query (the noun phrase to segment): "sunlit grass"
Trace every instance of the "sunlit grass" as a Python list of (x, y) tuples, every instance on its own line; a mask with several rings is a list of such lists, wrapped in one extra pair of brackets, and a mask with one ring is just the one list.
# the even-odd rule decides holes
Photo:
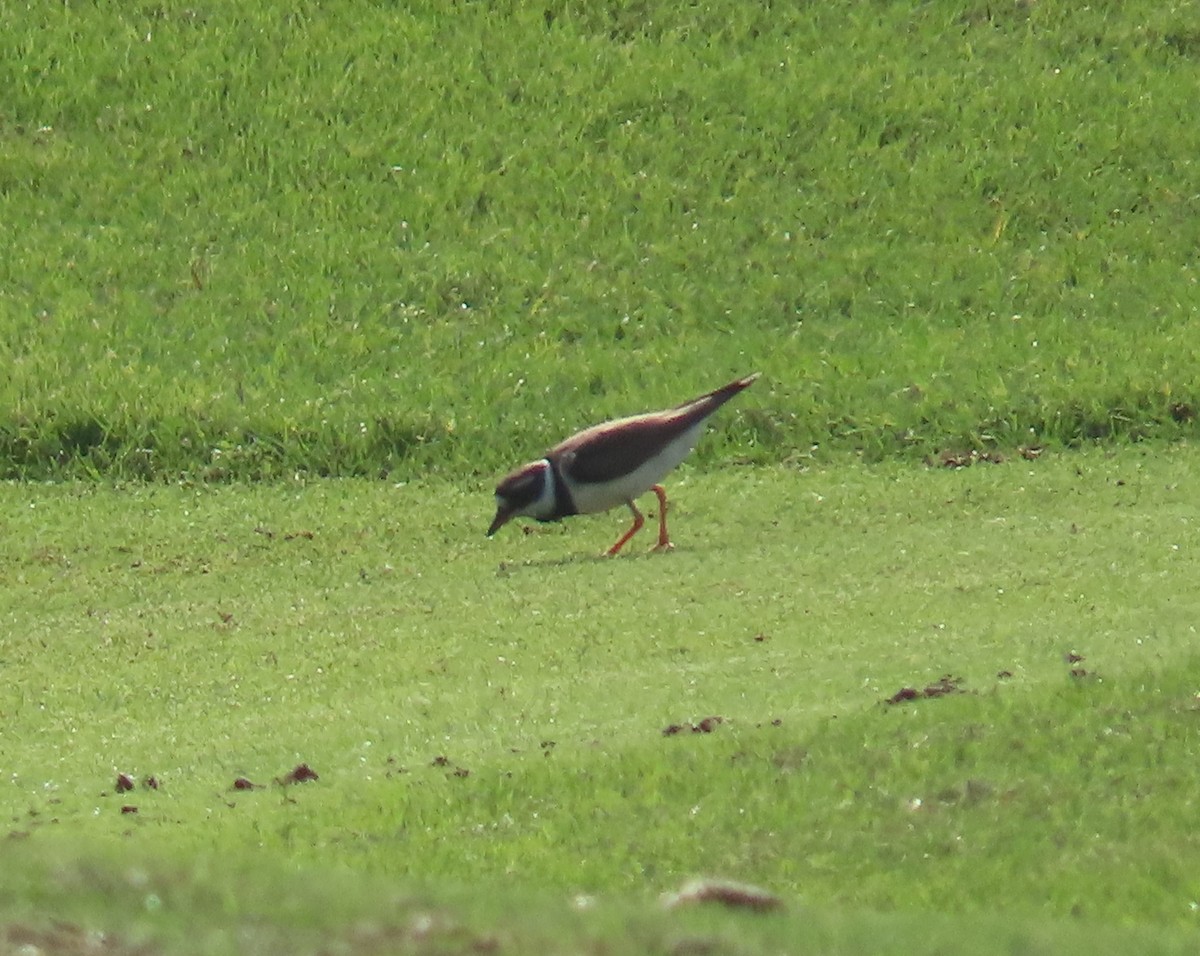
[[(485, 540), (490, 498), (439, 482), (396, 487), (357, 481), (237, 487), (8, 486), (3, 657), (14, 680), (0, 700), (6, 719), (4, 800), (10, 832), (51, 848), (68, 835), (103, 857), (258, 860), (289, 869), (344, 868), (440, 896), (453, 887), (511, 885), (563, 900), (580, 893), (645, 905), (697, 873), (741, 878), (818, 909), (933, 911), (1188, 925), (1197, 895), (1192, 834), (1196, 607), (1186, 584), (1195, 572), (1195, 453), (1181, 449), (1082, 453), (955, 471), (908, 466), (683, 471), (674, 485), (676, 553), (601, 559), (613, 515)], [(888, 706), (897, 690), (933, 684), (944, 674), (961, 680), (961, 693)], [(287, 787), (278, 781), (304, 762), (320, 779)], [(720, 717), (705, 734), (687, 729), (707, 717)], [(135, 786), (118, 793), (118, 772)]]
[[(0, 873), (0, 947), (70, 951), (75, 924), (179, 952), (776, 952), (1194, 952), (1197, 903), (1195, 541), (1200, 143), (1193, 113), (1197, 4), (704, 4), (294, 4), (286, 10), (216, 1), (200, 5), (11, 5), (0, 9), (0, 215), (11, 235), (0, 263), (0, 475), (27, 480), (0, 488), (1, 801), (12, 853)], [(493, 477), (585, 424), (674, 403), (755, 370), (765, 373), (671, 478), (675, 554), (598, 559), (625, 519), (611, 514), (484, 539)], [(699, 873), (762, 883), (787, 904), (776, 916), (658, 913), (657, 896)], [(926, 455), (997, 448), (1006, 464), (930, 470)], [(963, 692), (886, 704), (947, 677)], [(320, 779), (280, 783), (300, 763)]]
[(1194, 433), (1197, 355), (1197, 128), (1185, 122), (1196, 45), (1188, 42), (1193, 3), (1076, 9), (1057, 4), (824, 5), (787, 10), (676, 4), (430, 9), (335, 5), (281, 12), (219, 2), (200, 8), (15, 7), (2, 14), (6, 111), (0, 118), (0, 215), (19, 226), (0, 266), (0, 353), (10, 374), (0, 386), (0, 466), (9, 474), (204, 478), (497, 472), (526, 444), (542, 446), (595, 419), (673, 403), (756, 368), (767, 376), (746, 408), (717, 426), (740, 451), (767, 462), (808, 450), (921, 455), (949, 445), (981, 447)]

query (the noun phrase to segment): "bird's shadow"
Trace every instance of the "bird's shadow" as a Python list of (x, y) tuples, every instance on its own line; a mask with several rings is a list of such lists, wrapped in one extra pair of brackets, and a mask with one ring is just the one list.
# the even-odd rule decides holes
[[(651, 559), (664, 557), (664, 552), (652, 549), (644, 551), (624, 553), (611, 556), (604, 552), (569, 555), (555, 558), (534, 558), (515, 562), (501, 561), (497, 567), (497, 576), (506, 576), (514, 573), (567, 567)], [(679, 548), (673, 548), (670, 553), (678, 552)]]

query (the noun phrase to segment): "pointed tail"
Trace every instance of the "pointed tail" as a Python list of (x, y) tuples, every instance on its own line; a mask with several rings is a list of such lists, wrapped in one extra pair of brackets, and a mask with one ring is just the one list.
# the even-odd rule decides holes
[(681, 403), (677, 408), (682, 409), (692, 406), (703, 404), (706, 410), (705, 415), (710, 414), (750, 385), (759, 378), (761, 373), (755, 372), (745, 377), (731, 382), (713, 391)]

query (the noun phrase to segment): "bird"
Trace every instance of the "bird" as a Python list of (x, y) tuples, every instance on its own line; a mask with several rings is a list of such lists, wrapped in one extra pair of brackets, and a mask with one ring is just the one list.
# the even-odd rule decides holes
[(670, 409), (617, 419), (587, 428), (551, 448), (544, 457), (515, 469), (499, 482), (495, 490), (496, 513), (486, 534), (489, 538), (512, 519), (521, 515), (542, 522), (554, 522), (573, 515), (600, 513), (623, 504), (632, 512), (633, 524), (605, 553), (614, 557), (646, 522), (634, 499), (652, 490), (659, 501), (659, 536), (655, 551), (672, 549), (666, 522), (668, 501), (660, 480), (681, 463), (697, 443), (711, 414), (758, 379), (760, 374), (756, 372)]

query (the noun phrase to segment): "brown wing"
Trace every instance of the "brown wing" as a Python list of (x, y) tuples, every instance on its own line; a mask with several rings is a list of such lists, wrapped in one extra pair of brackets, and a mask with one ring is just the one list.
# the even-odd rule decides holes
[(573, 479), (582, 483), (602, 482), (634, 471), (660, 451), (672, 440), (712, 414), (726, 402), (752, 383), (758, 377), (757, 373), (685, 403), (672, 410), (635, 416), (594, 426), (564, 441), (550, 450), (547, 457), (564, 462), (570, 459), (569, 469)]
[(682, 416), (668, 416), (652, 414), (602, 424), (586, 430), (561, 443), (549, 452), (548, 457), (562, 462), (573, 480), (584, 483), (602, 482), (634, 471), (660, 451), (663, 447), (702, 417), (682, 423)]

